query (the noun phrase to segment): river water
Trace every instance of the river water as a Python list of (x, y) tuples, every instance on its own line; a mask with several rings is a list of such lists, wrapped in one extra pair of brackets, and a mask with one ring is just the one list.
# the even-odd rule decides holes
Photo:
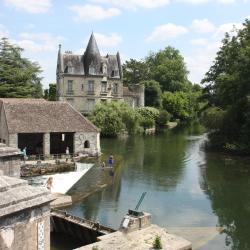
[(119, 166), (115, 166), (115, 173), (114, 180), (105, 188), (72, 205), (66, 209), (74, 215), (97, 221), (105, 225), (118, 228), (121, 220), (126, 213), (128, 209), (135, 208), (142, 192), (148, 192), (140, 207), (141, 210), (151, 213), (153, 222), (192, 241), (195, 249), (206, 250), (211, 249), (215, 250), (228, 249), (250, 250), (250, 173), (249, 158), (234, 158), (214, 153), (208, 153), (204, 151), (202, 146), (206, 138), (204, 131), (198, 124), (187, 128), (179, 128), (152, 136), (139, 136), (122, 139), (101, 139), (102, 152), (108, 156), (111, 152), (115, 158), (121, 159)]

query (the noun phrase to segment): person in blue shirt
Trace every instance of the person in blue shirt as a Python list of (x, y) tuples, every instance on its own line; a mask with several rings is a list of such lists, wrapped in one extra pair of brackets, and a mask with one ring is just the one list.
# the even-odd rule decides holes
[(108, 161), (109, 166), (112, 167), (113, 167), (114, 159), (112, 154), (110, 154)]

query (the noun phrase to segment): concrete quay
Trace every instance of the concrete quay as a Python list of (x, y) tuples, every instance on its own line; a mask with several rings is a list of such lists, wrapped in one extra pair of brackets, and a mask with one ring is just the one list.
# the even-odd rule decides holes
[(192, 246), (190, 242), (180, 237), (173, 234), (169, 234), (166, 229), (165, 229), (153, 224), (148, 227), (128, 233), (126, 233), (119, 231), (106, 235), (98, 237), (98, 242), (78, 248), (77, 250), (92, 250), (94, 246), (98, 249), (107, 250), (113, 249), (120, 250), (126, 250), (130, 249), (137, 250), (146, 250), (153, 249), (153, 244), (154, 240), (157, 235), (161, 237), (161, 241), (163, 246), (163, 249), (168, 250), (191, 250)]

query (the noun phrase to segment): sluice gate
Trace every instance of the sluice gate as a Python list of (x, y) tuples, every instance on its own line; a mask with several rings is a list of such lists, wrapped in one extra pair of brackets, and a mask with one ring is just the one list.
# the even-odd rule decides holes
[(98, 241), (97, 237), (109, 234), (114, 232), (117, 231), (113, 229), (102, 225), (98, 223), (71, 215), (64, 211), (53, 209), (51, 212), (50, 221), (51, 219), (51, 233), (58, 233), (67, 235), (72, 237), (78, 240), (81, 244), (81, 246), (87, 245)]

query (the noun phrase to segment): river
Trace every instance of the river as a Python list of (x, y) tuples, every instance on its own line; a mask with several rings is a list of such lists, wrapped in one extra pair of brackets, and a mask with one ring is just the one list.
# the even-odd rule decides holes
[(68, 212), (78, 216), (97, 221), (105, 225), (118, 228), (121, 220), (129, 208), (135, 208), (141, 194), (146, 190), (147, 194), (140, 207), (141, 210), (151, 213), (153, 222), (191, 240), (194, 244), (194, 249), (205, 250), (229, 249), (250, 250), (250, 172), (249, 159), (243, 158), (235, 158), (214, 153), (208, 153), (204, 151), (202, 146), (207, 137), (204, 131), (198, 124), (187, 128), (179, 128), (152, 136), (138, 136), (121, 139), (101, 139), (102, 152), (107, 155), (111, 153), (116, 157), (122, 158), (120, 166), (116, 168), (114, 181), (104, 189), (93, 194), (67, 208)]

